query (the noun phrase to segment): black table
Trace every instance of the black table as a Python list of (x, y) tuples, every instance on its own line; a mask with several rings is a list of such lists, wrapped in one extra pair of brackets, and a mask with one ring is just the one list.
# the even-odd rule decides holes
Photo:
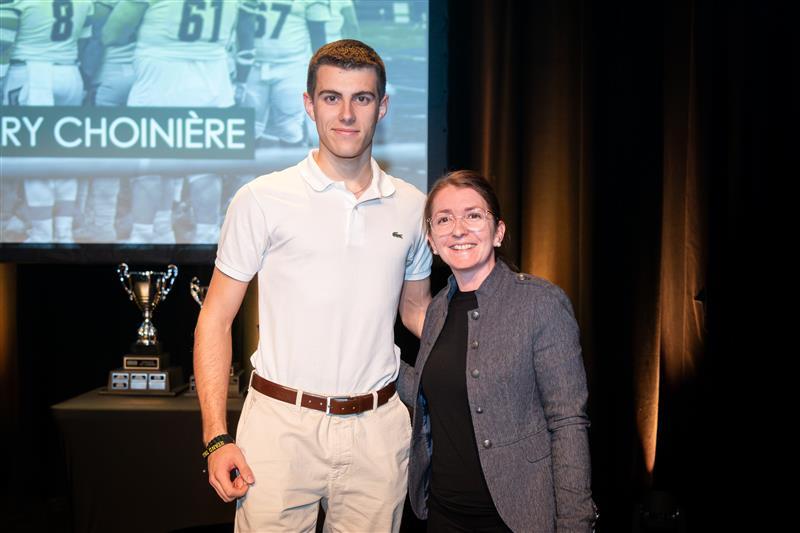
[[(53, 412), (64, 441), (76, 532), (165, 532), (195, 526), (233, 522), (236, 504), (224, 504), (209, 485), (203, 472), (201, 421), (197, 397), (145, 397), (102, 395), (97, 391), (92, 391), (53, 406)], [(228, 399), (228, 428), (234, 434), (244, 399)]]

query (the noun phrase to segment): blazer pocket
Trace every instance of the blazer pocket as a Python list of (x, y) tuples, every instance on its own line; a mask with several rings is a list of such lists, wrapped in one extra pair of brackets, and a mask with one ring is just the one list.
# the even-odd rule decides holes
[(533, 463), (540, 461), (550, 456), (552, 451), (550, 435), (549, 431), (545, 429), (524, 439), (521, 443), (522, 452), (527, 461)]

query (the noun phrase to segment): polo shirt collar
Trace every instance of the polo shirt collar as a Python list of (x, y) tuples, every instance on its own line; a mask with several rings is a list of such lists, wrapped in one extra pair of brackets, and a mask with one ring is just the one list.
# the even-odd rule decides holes
[[(301, 175), (313, 190), (321, 192), (338, 183), (330, 178), (321, 170), (314, 157), (318, 149), (311, 149), (301, 168)], [(360, 199), (366, 199), (391, 196), (396, 190), (392, 181), (379, 166), (375, 159), (371, 157), (370, 161), (372, 173), (372, 180), (369, 187)]]
[[(373, 184), (377, 183), (377, 189), (380, 197), (388, 197), (394, 194), (396, 189), (392, 181), (389, 177), (379, 166), (375, 159), (371, 157), (371, 162), (373, 178)], [(370, 189), (373, 186), (372, 183)]]

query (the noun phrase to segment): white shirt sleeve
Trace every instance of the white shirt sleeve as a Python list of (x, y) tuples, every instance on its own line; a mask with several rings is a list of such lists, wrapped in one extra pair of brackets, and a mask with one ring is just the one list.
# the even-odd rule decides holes
[(220, 235), (215, 266), (225, 274), (239, 281), (248, 282), (256, 275), (261, 268), (265, 256), (269, 247), (269, 232), (266, 218), (256, 196), (249, 185), (244, 185), (234, 196), (227, 211)]
[(417, 234), (415, 241), (409, 250), (406, 260), (405, 274), (404, 279), (410, 281), (421, 280), (430, 277), (432, 260), (432, 254), (427, 242), (426, 235), (424, 230), (420, 230)]

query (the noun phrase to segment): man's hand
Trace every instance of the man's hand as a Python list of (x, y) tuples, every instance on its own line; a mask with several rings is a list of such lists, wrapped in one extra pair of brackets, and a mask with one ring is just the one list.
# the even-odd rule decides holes
[[(227, 433), (226, 406), (231, 358), (231, 327), (249, 284), (229, 277), (215, 268), (199, 317), (195, 333), (194, 364), (195, 378), (203, 423), (203, 440), (207, 443), (216, 436)], [(208, 457), (209, 482), (224, 501), (228, 502), (245, 494), (249, 483), (254, 483), (254, 477), (239, 448), (232, 444), (227, 444), (212, 452)], [(230, 477), (235, 468), (243, 475), (232, 484)]]
[[(208, 468), (209, 482), (223, 501), (230, 502), (245, 495), (249, 488), (255, 481), (253, 474), (240, 449), (234, 444), (226, 444), (212, 453), (208, 457)], [(240, 474), (231, 482), (231, 473), (236, 468)]]

